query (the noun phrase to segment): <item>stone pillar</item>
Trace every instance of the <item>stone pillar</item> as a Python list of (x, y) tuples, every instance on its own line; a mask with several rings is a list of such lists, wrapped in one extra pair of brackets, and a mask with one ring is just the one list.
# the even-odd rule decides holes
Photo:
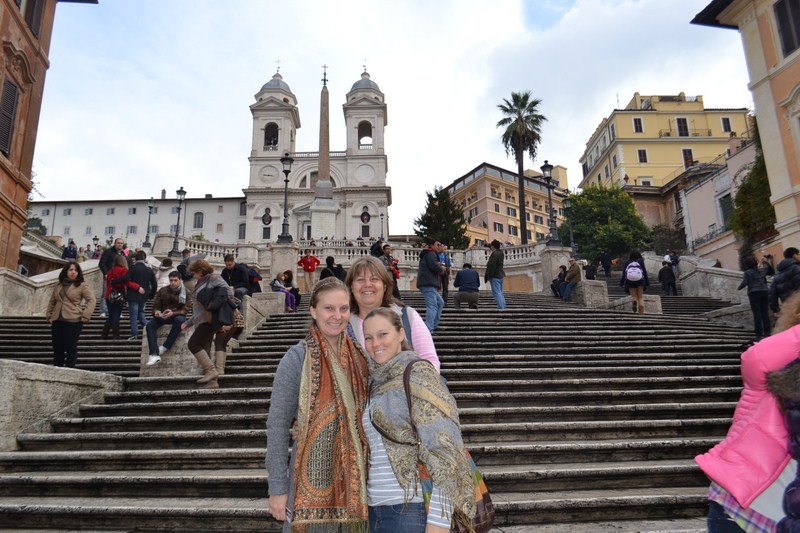
[[(195, 376), (202, 375), (202, 370), (194, 356), (189, 350), (187, 344), (188, 339), (195, 330), (191, 327), (181, 333), (172, 348), (161, 356), (161, 362), (150, 367), (146, 364), (149, 358), (149, 350), (146, 333), (142, 341), (140, 364), (140, 377), (162, 377)], [(160, 346), (166, 339), (172, 326), (166, 325), (157, 330), (157, 345)]]
[(243, 333), (239, 336), (239, 340), (245, 340), (253, 330), (257, 329), (266, 318), (271, 315), (284, 312), (285, 303), (284, 305), (285, 297), (283, 293), (273, 292), (269, 288), (270, 292), (255, 293), (254, 295), (245, 297), (244, 302), (244, 313), (246, 325)]
[(572, 293), (572, 300), (580, 305), (590, 308), (598, 308), (607, 306), (609, 301), (608, 292), (608, 285), (605, 281), (589, 280), (584, 280), (577, 283)]
[[(267, 280), (266, 286), (275, 277), (278, 272), (282, 272), (289, 269), (293, 272), (297, 272), (298, 267), (297, 263), (299, 259), (299, 244), (294, 243), (274, 243), (271, 248), (272, 253), (271, 266), (271, 272), (269, 272), (269, 277), (261, 275)], [(265, 290), (271, 290), (268, 286)]]
[(545, 290), (549, 291), (549, 287), (552, 280), (557, 278), (560, 265), (568, 266), (568, 260), (571, 254), (571, 248), (566, 247), (546, 246), (540, 253), (542, 269), (541, 270), (542, 282), (540, 286)]

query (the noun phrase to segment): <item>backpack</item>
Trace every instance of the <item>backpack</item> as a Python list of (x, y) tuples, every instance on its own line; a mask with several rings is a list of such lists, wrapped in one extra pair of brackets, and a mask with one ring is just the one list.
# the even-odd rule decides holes
[(642, 280), (643, 276), (643, 271), (640, 264), (637, 262), (632, 262), (626, 267), (625, 274), (627, 281), (638, 281)]
[(249, 283), (254, 284), (256, 284), (263, 279), (261, 275), (253, 268), (248, 268), (248, 279)]

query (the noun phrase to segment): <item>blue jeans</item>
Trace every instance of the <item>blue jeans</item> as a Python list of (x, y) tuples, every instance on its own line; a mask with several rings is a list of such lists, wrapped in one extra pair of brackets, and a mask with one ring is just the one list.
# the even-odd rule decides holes
[(130, 319), (130, 326), (131, 336), (136, 336), (137, 338), (139, 334), (138, 327), (138, 322), (141, 322), (142, 326), (145, 328), (148, 322), (145, 315), (145, 302), (141, 303), (129, 300), (128, 303)]
[(506, 305), (503, 293), (504, 278), (490, 278), (490, 284), (493, 297), (497, 304), (497, 308), (501, 310), (505, 309)]
[(444, 307), (444, 301), (438, 291), (433, 287), (420, 287), (419, 289), (424, 298), (426, 309), (425, 322), (430, 332), (434, 331), (440, 322), (442, 311)]
[(148, 341), (149, 354), (154, 355), (158, 355), (157, 334), (157, 330), (164, 325), (172, 325), (169, 334), (163, 345), (167, 350), (171, 349), (175, 341), (181, 332), (181, 325), (186, 321), (186, 317), (182, 315), (178, 315), (168, 319), (154, 317), (149, 321), (145, 327)]
[(409, 503), (405, 504), (380, 506), (369, 506), (369, 531), (372, 533), (395, 533), (399, 532), (408, 533), (424, 533), (426, 527), (427, 515), (424, 503)]
[(569, 300), (571, 293), (575, 286), (577, 282), (562, 282), (560, 285), (560, 289), (561, 295), (563, 300)]

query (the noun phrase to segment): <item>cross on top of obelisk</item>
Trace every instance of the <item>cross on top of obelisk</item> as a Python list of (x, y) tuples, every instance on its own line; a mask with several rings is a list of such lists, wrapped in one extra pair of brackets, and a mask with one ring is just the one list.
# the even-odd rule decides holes
[(320, 81), (323, 81), (323, 86), (326, 86), (327, 84), (328, 79), (327, 78), (327, 66), (326, 64), (322, 66), (324, 70), (323, 73), (323, 79)]

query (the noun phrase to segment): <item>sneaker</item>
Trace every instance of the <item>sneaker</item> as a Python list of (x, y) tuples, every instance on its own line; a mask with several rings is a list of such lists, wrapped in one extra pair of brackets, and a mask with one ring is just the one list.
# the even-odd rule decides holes
[(107, 318), (107, 314), (106, 313), (102, 313), (98, 316), (101, 318)]
[(139, 338), (139, 337), (134, 335), (131, 336), (126, 339), (126, 340), (131, 341), (140, 339)]
[(167, 348), (162, 345), (163, 346), (159, 346), (158, 350), (158, 354), (159, 356), (164, 355), (165, 352), (167, 352)]
[(159, 355), (151, 354), (146, 365), (147, 366), (152, 366), (160, 362), (162, 360), (161, 359)]

